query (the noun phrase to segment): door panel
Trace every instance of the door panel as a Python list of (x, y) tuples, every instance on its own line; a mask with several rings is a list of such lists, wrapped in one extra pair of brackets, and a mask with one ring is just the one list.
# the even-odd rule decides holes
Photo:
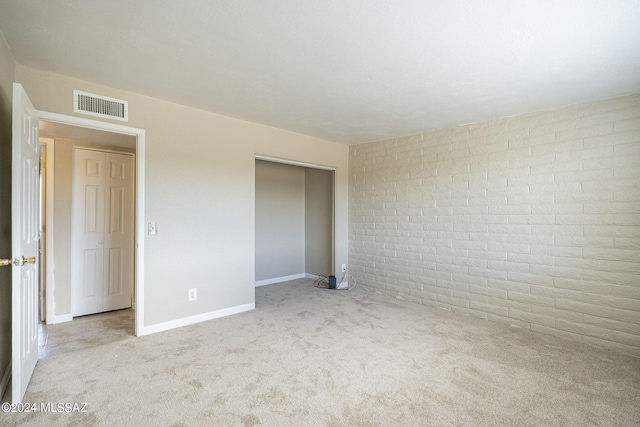
[(109, 250), (109, 279), (107, 293), (107, 297), (116, 297), (122, 295), (124, 290), (122, 264), (123, 266), (123, 250), (120, 248), (114, 248)]
[(110, 190), (111, 195), (110, 200), (110, 211), (109, 215), (110, 219), (109, 230), (109, 234), (118, 233), (123, 233), (124, 214), (125, 192), (125, 188), (116, 188), (112, 187)]
[(102, 178), (103, 163), (101, 159), (94, 159), (90, 158), (85, 160), (85, 177), (91, 177)]
[(104, 248), (104, 160), (93, 155), (91, 151), (83, 150), (74, 150), (73, 195), (72, 224), (72, 315), (77, 316), (90, 314), (102, 311), (102, 292), (104, 288), (104, 272), (103, 268)]
[(14, 82), (13, 91), (12, 166), (12, 252), (14, 260), (12, 271), (12, 401), (16, 403), (21, 402), (38, 360), (38, 335), (37, 331), (38, 319), (39, 237), (39, 169), (40, 149), (38, 137), (38, 115), (21, 85)]
[[(84, 251), (84, 256), (83, 260), (84, 266), (84, 270), (83, 291), (82, 296), (86, 303), (89, 300), (97, 300), (101, 293), (102, 273), (100, 266), (102, 259), (102, 251), (89, 249)], [(101, 301), (97, 301), (99, 302), (98, 310), (101, 305)]]
[(98, 250), (85, 250), (82, 258), (84, 267), (82, 273), (81, 289), (77, 291), (75, 297), (82, 301), (82, 307), (77, 311), (77, 315), (89, 314), (100, 310), (102, 305), (101, 291), (102, 287), (102, 276), (101, 265), (102, 253)]
[[(74, 152), (74, 197), (73, 206), (74, 218), (84, 218), (83, 225), (74, 219), (73, 249), (74, 253), (72, 286), (74, 297), (72, 314), (76, 316), (131, 307), (134, 272), (134, 229), (133, 224), (134, 188), (133, 155), (112, 153), (76, 148)], [(91, 259), (86, 254), (83, 265), (76, 265), (75, 261), (81, 259), (80, 253), (92, 251)], [(79, 282), (81, 277), (84, 283)]]
[(108, 285), (104, 304), (105, 310), (112, 310), (130, 307), (134, 280), (134, 157), (130, 155), (111, 153), (106, 153), (106, 162), (110, 172), (105, 184), (110, 192), (111, 196), (109, 200), (110, 205), (108, 209), (109, 220), (105, 241), (108, 241), (109, 255), (109, 272)]
[(84, 229), (85, 234), (96, 233), (102, 233), (101, 225), (103, 210), (101, 186), (87, 185), (84, 188), (85, 192)]

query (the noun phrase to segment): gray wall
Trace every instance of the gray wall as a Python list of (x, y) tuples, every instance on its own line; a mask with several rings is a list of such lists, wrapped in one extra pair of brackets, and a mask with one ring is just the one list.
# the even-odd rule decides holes
[(520, 116), (479, 123), (350, 147), (350, 271), (359, 283), (391, 295), (398, 295), (429, 306), (446, 309), (640, 355), (640, 94)]
[[(71, 93), (76, 89), (129, 101), (129, 126), (146, 129), (145, 157), (144, 222), (157, 221), (158, 235), (145, 235), (143, 264), (145, 273), (144, 294), (144, 327), (169, 328), (183, 319), (197, 319), (199, 315), (209, 316), (235, 309), (248, 309), (255, 301), (255, 154), (306, 163), (317, 163), (336, 169), (336, 239), (335, 264), (347, 263), (347, 241), (348, 147), (328, 141), (232, 118), (89, 82), (16, 64), (15, 79), (23, 84), (35, 107), (40, 110), (74, 116)], [(188, 302), (189, 288), (197, 288), (198, 301)]]
[(256, 182), (256, 255), (255, 259), (256, 269), (256, 281), (305, 273), (305, 169), (300, 167), (266, 161), (256, 160), (255, 178)]
[(332, 273), (332, 259), (333, 237), (332, 223), (333, 207), (333, 172), (266, 161), (256, 160), (256, 281), (278, 278), (305, 273), (317, 275), (327, 275)]
[[(305, 261), (306, 273), (316, 275), (328, 275), (333, 272), (332, 261), (333, 234), (332, 229), (333, 201), (333, 172), (319, 169), (305, 168)], [(336, 266), (339, 273), (341, 266)]]
[[(12, 84), (14, 80), (15, 70), (15, 63), (4, 38), (0, 32), (0, 258), (11, 258), (11, 134)], [(0, 380), (8, 368), (11, 358), (11, 266), (0, 267)]]

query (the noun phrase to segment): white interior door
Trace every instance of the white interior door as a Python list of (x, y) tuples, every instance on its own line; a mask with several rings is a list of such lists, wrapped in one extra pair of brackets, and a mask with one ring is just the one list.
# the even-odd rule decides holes
[(134, 276), (134, 156), (115, 153), (105, 153), (105, 163), (107, 167), (105, 192), (106, 200), (105, 210), (106, 214), (105, 233), (106, 252), (105, 257), (106, 275), (103, 311), (114, 310), (131, 307)]
[(40, 149), (38, 137), (38, 115), (22, 86), (14, 82), (13, 91), (12, 181), (12, 254), (13, 258), (12, 277), (12, 402), (17, 403), (22, 401), (38, 359), (38, 297), (39, 275), (38, 265), (39, 229), (39, 173)]
[(134, 166), (133, 155), (106, 152), (76, 148), (74, 152), (72, 259), (72, 290), (73, 294), (72, 315), (78, 316), (131, 307), (134, 276)]
[(72, 288), (73, 296), (72, 315), (77, 316), (102, 312), (104, 282), (104, 193), (105, 169), (103, 153), (86, 150), (74, 149), (74, 157), (72, 229)]

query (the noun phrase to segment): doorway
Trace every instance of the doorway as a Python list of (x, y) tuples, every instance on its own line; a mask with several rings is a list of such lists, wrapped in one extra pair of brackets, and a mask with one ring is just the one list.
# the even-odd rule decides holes
[[(144, 249), (143, 219), (144, 215), (144, 193), (145, 131), (141, 129), (36, 110), (24, 89), (19, 83), (13, 83), (12, 129), (12, 178), (11, 205), (12, 253), (15, 257), (8, 260), (3, 259), (3, 265), (14, 264), (11, 277), (12, 293), (11, 328), (12, 332), (11, 355), (12, 401), (19, 404), (22, 400), (37, 363), (39, 338), (38, 327), (38, 302), (39, 272), (37, 268), (40, 248), (39, 202), (41, 186), (40, 176), (40, 146), (38, 138), (40, 122), (49, 122), (133, 136), (138, 154), (136, 168), (138, 172), (136, 179), (137, 192), (135, 202), (137, 216), (135, 220), (135, 266), (136, 290), (135, 335), (145, 334), (143, 309), (144, 287), (143, 253)], [(55, 261), (49, 256), (47, 262), (47, 286), (51, 294), (55, 292), (53, 269)], [(51, 321), (54, 316), (52, 298), (47, 299), (47, 317)], [(47, 238), (47, 247), (56, 239), (50, 232)], [(52, 213), (47, 219), (47, 225), (52, 225)], [(67, 320), (71, 320), (71, 313), (65, 313)], [(53, 156), (47, 156), (47, 161), (53, 161)], [(69, 236), (59, 236), (63, 239)]]
[[(52, 157), (50, 164), (43, 167), (48, 174), (43, 177), (43, 183), (53, 182), (43, 193), (44, 221), (42, 236), (72, 236), (65, 239), (53, 239), (53, 244), (42, 249), (41, 264), (45, 269), (40, 295), (59, 311), (45, 320), (49, 324), (83, 315), (131, 307), (134, 276), (134, 233), (133, 226), (135, 137), (41, 121), (39, 127), (43, 145), (42, 158)], [(92, 166), (92, 181), (86, 190), (77, 182), (80, 176), (78, 164)], [(51, 259), (56, 259), (52, 283), (57, 283), (57, 287), (50, 286), (46, 293), (46, 266)], [(99, 228), (81, 238), (89, 221)], [(92, 208), (84, 214), (78, 213), (78, 203)], [(78, 241), (94, 243), (92, 248), (79, 247)], [(115, 215), (108, 215), (107, 211), (110, 207), (120, 209)], [(47, 223), (47, 217), (53, 217), (54, 221)], [(118, 229), (115, 234), (111, 232), (114, 226)], [(96, 180), (100, 180), (102, 185), (96, 185)], [(80, 200), (88, 195), (90, 199)]]
[[(133, 295), (128, 298), (134, 309), (134, 324), (131, 329), (135, 331), (135, 335), (143, 335), (143, 269), (140, 260), (144, 245), (143, 219), (144, 209), (144, 130), (90, 120), (44, 112), (40, 112), (40, 134), (46, 137), (46, 174), (45, 220), (47, 233), (46, 246), (43, 250), (46, 271), (44, 281), (47, 289), (43, 293), (46, 308), (45, 312), (46, 324), (52, 324), (71, 321), (73, 317), (72, 305), (71, 268), (72, 251), (70, 238), (72, 225), (72, 193), (73, 149), (78, 146), (95, 150), (125, 152), (135, 156), (135, 173), (134, 217), (134, 252), (132, 261), (134, 278)], [(60, 206), (67, 206), (62, 208), (63, 214), (60, 214)]]
[(310, 164), (256, 156), (255, 167), (255, 286), (260, 286), (303, 278), (315, 279), (335, 274), (335, 227), (334, 223), (335, 173), (334, 169)]

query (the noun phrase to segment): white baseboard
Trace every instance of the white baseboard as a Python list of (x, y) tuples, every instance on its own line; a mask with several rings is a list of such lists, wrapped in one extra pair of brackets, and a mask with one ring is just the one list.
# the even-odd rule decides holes
[(337, 290), (341, 290), (348, 289), (349, 285), (347, 281), (337, 284), (336, 288)]
[(73, 320), (73, 315), (70, 313), (62, 315), (56, 315), (49, 317), (46, 318), (46, 324), (56, 324), (61, 323), (68, 322)]
[(10, 360), (0, 382), (0, 401), (4, 395), (5, 392), (11, 378), (12, 368), (12, 363)]
[(149, 335), (155, 333), (190, 325), (218, 318), (249, 311), (255, 309), (255, 303), (247, 304), (223, 309), (188, 317), (144, 327), (143, 326), (141, 335)]
[[(299, 274), (281, 277), (271, 279), (267, 279), (255, 282), (255, 287), (263, 286), (273, 284), (294, 280), (304, 278), (309, 279), (316, 280), (320, 278), (320, 276), (312, 274), (306, 273)], [(343, 289), (348, 288), (348, 282), (344, 282), (335, 289)]]
[(256, 287), (273, 284), (288, 281), (305, 278), (307, 277), (305, 273), (302, 273), (298, 274), (287, 276), (257, 281), (255, 283), (255, 287)]

